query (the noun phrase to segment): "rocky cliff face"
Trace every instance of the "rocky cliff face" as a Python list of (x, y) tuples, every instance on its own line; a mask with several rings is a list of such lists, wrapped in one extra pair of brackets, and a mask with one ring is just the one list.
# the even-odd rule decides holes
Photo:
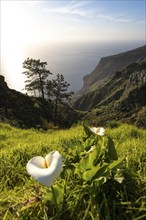
[(139, 87), (145, 86), (146, 84), (146, 70), (141, 70), (143, 71), (136, 71), (132, 73), (129, 77), (129, 80), (128, 81), (125, 89), (127, 90), (130, 86), (131, 88), (132, 83), (133, 85), (137, 85)]
[(146, 61), (146, 57), (135, 63), (131, 64), (122, 70), (116, 72), (114, 76), (104, 83), (99, 86), (95, 89), (81, 96), (75, 103), (75, 108), (81, 111), (85, 111), (84, 119), (88, 120), (91, 123), (97, 123), (97, 125), (101, 124), (105, 124), (109, 121), (115, 120), (118, 121), (134, 123), (139, 126), (146, 127)]
[(101, 59), (99, 63), (96, 67), (90, 74), (85, 76), (83, 80), (84, 80), (83, 86), (79, 94), (83, 94), (87, 92), (88, 91), (92, 91), (92, 90), (97, 88), (103, 81), (114, 75), (117, 71), (121, 70), (125, 67), (142, 59), (146, 54), (146, 45), (144, 46), (139, 48), (123, 53), (112, 56), (110, 56), (102, 58)]

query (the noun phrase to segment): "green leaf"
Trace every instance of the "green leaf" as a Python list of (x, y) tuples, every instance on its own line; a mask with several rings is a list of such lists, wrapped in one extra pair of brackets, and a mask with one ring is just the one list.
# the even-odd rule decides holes
[(79, 164), (79, 168), (80, 168), (85, 171), (86, 170), (91, 169), (93, 167), (95, 159), (97, 159), (97, 157), (99, 153), (97, 148), (96, 146), (93, 150), (88, 153), (87, 154), (87, 155), (80, 160)]
[(88, 170), (83, 173), (83, 178), (85, 181), (89, 181), (99, 178), (103, 176), (108, 166), (109, 165), (105, 165), (101, 167), (100, 167), (99, 163), (97, 166), (93, 166), (92, 169)]
[(84, 128), (84, 130), (87, 136), (90, 137), (92, 134), (93, 136), (93, 133), (89, 127), (87, 125), (83, 124)]
[(84, 143), (78, 143), (78, 146), (77, 144), (76, 149), (77, 153), (85, 152), (83, 151), (85, 150), (83, 144)]
[(113, 170), (119, 168), (120, 168), (121, 165), (123, 161), (123, 158), (121, 158), (111, 163), (110, 164), (108, 167), (109, 170)]
[(114, 170), (120, 167), (123, 161), (123, 158), (122, 158), (118, 160), (113, 162), (108, 165), (109, 164), (104, 163), (102, 167), (100, 167), (99, 163), (97, 166), (93, 166), (91, 169), (84, 171), (83, 175), (82, 176), (85, 181), (89, 181), (103, 177), (109, 177), (110, 175), (110, 171), (113, 170)]
[(93, 146), (95, 141), (93, 137), (92, 139), (91, 137), (87, 139), (82, 143), (84, 147), (84, 150), (86, 150), (92, 147)]
[(109, 137), (108, 136), (107, 150), (108, 156), (110, 160), (118, 160), (118, 156), (115, 148), (114, 141)]
[[(62, 183), (57, 184), (53, 185), (54, 195), (55, 193), (56, 201), (58, 206), (62, 204), (64, 196), (64, 181), (62, 181)], [(55, 201), (51, 188), (50, 188), (48, 193), (47, 194), (47, 198), (51, 203), (55, 205)]]

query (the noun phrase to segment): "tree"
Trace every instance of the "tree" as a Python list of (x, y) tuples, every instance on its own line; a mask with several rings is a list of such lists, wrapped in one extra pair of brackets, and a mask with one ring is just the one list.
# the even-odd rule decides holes
[(34, 91), (34, 93), (37, 89), (40, 94), (40, 91), (42, 96), (44, 99), (44, 89), (47, 77), (50, 75), (48, 74), (53, 74), (49, 71), (51, 70), (46, 70), (46, 68), (47, 62), (41, 62), (40, 59), (38, 60), (27, 58), (23, 63), (23, 68), (28, 69), (22, 73), (27, 76), (28, 79), (24, 82), (26, 83), (25, 88), (28, 91)]
[(70, 91), (72, 92), (67, 92), (68, 88), (71, 85), (69, 84), (64, 80), (64, 76), (59, 74), (57, 74), (57, 78), (52, 80), (47, 81), (46, 86), (46, 93), (49, 99), (52, 99), (54, 102), (54, 121), (56, 125), (57, 119), (58, 109), (58, 105), (66, 102), (74, 93), (74, 92)]

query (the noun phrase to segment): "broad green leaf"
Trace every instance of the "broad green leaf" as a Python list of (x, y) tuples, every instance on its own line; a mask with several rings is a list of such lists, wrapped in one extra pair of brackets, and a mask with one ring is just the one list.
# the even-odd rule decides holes
[(101, 167), (100, 167), (99, 163), (97, 166), (93, 166), (90, 170), (85, 171), (83, 174), (83, 178), (85, 181), (89, 181), (99, 178), (103, 176), (108, 166), (109, 165), (105, 165)]
[(93, 137), (92, 139), (91, 137), (87, 139), (83, 142), (84, 150), (86, 150), (90, 148), (92, 147), (90, 146), (93, 146), (95, 141)]
[[(57, 204), (59, 205), (60, 204), (63, 202), (64, 194), (64, 183), (62, 180), (62, 183), (57, 184), (53, 185), (54, 192)], [(55, 204), (55, 201), (53, 193), (50, 187), (48, 194), (47, 192), (48, 196), (47, 194), (47, 199), (53, 204)]]
[(83, 124), (84, 128), (84, 130), (87, 136), (90, 137), (92, 134), (93, 136), (93, 133), (89, 127), (87, 125)]
[(115, 147), (113, 140), (109, 137), (108, 136), (107, 150), (108, 156), (110, 160), (118, 160), (118, 157)]
[(53, 186), (54, 190), (57, 203), (58, 204), (61, 202), (63, 202), (64, 192), (64, 185), (58, 184), (59, 185), (55, 185)]
[(114, 170), (120, 167), (123, 161), (123, 158), (122, 158), (118, 160), (113, 162), (108, 165), (108, 164), (103, 165), (98, 171), (94, 177), (94, 180), (96, 178), (100, 178), (101, 176), (108, 177), (110, 176), (110, 171), (113, 170)]
[(81, 159), (79, 163), (79, 167), (83, 170), (87, 170), (92, 168), (95, 160), (97, 158), (98, 154), (98, 149), (95, 147), (93, 150), (88, 153), (87, 154), (86, 156)]
[(121, 159), (120, 159), (109, 164), (109, 165), (104, 163), (104, 164), (101, 168), (99, 164), (97, 166), (93, 166), (91, 169), (84, 171), (83, 175), (82, 175), (84, 180), (87, 181), (93, 180), (96, 179), (103, 177), (101, 176), (108, 177), (110, 175), (110, 171), (115, 169), (119, 167), (122, 163), (123, 162), (123, 158)]
[(109, 170), (114, 170), (115, 169), (120, 168), (121, 165), (123, 161), (123, 158), (119, 158), (119, 159), (109, 164), (108, 169)]

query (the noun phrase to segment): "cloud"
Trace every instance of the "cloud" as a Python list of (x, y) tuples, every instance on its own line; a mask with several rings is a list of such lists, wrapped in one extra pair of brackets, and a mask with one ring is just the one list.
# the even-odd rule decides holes
[(68, 8), (69, 7), (59, 7), (61, 8), (56, 8), (48, 9), (44, 10), (50, 13), (54, 13), (67, 14), (77, 15), (81, 16), (85, 16), (85, 12), (80, 10)]
[(90, 3), (88, 1), (86, 2), (79, 2), (73, 1), (68, 4), (64, 6), (51, 8), (46, 8), (43, 10), (49, 13), (54, 13), (66, 15), (68, 14), (69, 15), (77, 15), (83, 17), (88, 17), (88, 10), (85, 8), (83, 7), (85, 6)]
[(97, 14), (97, 19), (102, 20), (110, 21), (111, 22), (124, 23), (128, 23), (134, 21), (132, 19), (121, 17), (115, 17), (111, 15), (107, 15), (99, 14), (98, 16)]
[(32, 0), (30, 1), (24, 1), (25, 4), (29, 6), (34, 7), (39, 5), (45, 1)]

